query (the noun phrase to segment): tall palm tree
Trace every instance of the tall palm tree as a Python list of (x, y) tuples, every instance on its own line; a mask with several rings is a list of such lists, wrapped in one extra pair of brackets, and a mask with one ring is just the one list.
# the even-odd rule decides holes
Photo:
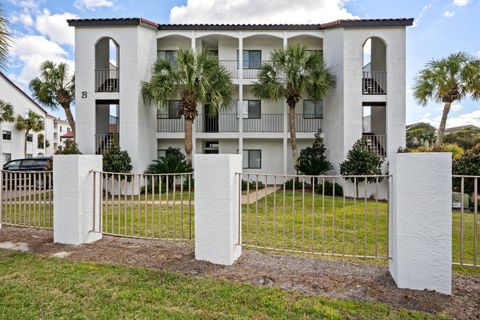
[(0, 123), (3, 122), (11, 122), (15, 121), (13, 106), (9, 103), (2, 100), (0, 100)]
[(71, 109), (71, 105), (74, 99), (74, 77), (69, 74), (69, 68), (67, 64), (63, 63), (56, 63), (47, 60), (42, 63), (40, 67), (40, 77), (33, 79), (30, 83), (30, 88), (35, 99), (43, 105), (52, 109), (56, 109), (60, 106), (63, 108), (68, 122), (73, 134), (74, 138), (76, 137), (75, 122)]
[(16, 130), (25, 130), (24, 149), (24, 154), (26, 158), (27, 152), (27, 138), (30, 132), (30, 131), (37, 132), (44, 130), (44, 118), (31, 110), (29, 110), (26, 117), (17, 116), (16, 125)]
[(7, 58), (8, 48), (9, 50), (10, 39), (7, 27), (7, 21), (5, 13), (0, 4), (0, 69), (5, 69), (5, 65)]
[(460, 52), (449, 55), (448, 57), (437, 60), (434, 59), (427, 63), (424, 69), (423, 68), (415, 79), (414, 96), (421, 106), (425, 106), (429, 100), (444, 103), (444, 107), (436, 141), (437, 146), (442, 145), (449, 111), (453, 102), (460, 101), (468, 96), (475, 100), (480, 99), (480, 59), (476, 58), (464, 52)]
[(270, 62), (262, 65), (259, 75), (259, 79), (254, 85), (253, 90), (255, 95), (259, 98), (276, 100), (285, 99), (289, 108), (288, 112), (290, 132), (291, 147), (293, 156), (293, 165), (296, 166), (298, 162), (298, 154), (296, 136), (295, 107), (301, 98), (309, 98), (317, 101), (322, 99), (330, 88), (335, 84), (334, 76), (330, 74), (324, 64), (322, 54), (316, 51), (308, 51), (305, 46), (299, 44), (295, 44), (285, 49), (277, 49), (272, 52)]
[(150, 81), (146, 82), (142, 82), (142, 92), (145, 103), (150, 104), (155, 104), (159, 106), (166, 106), (169, 100), (180, 98), (179, 114), (184, 116), (185, 144), (185, 150), (188, 164), (192, 165), (192, 126), (198, 114), (197, 106), (199, 102), (205, 104), (209, 104), (211, 108), (218, 110), (228, 108), (231, 102), (232, 84), (229, 74), (223, 66), (219, 65), (218, 60), (212, 54), (205, 50), (194, 52), (190, 49), (179, 49), (175, 61), (164, 59), (158, 60), (153, 67)]

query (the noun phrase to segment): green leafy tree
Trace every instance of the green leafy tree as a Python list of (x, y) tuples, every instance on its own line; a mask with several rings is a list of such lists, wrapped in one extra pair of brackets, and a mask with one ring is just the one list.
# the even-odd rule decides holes
[[(122, 173), (130, 173), (133, 167), (131, 163), (131, 159), (127, 151), (121, 150), (118, 142), (114, 142), (110, 148), (104, 153), (103, 158), (103, 172)], [(121, 175), (121, 180), (123, 180), (125, 176)], [(130, 181), (132, 177), (128, 176), (128, 181)], [(114, 174), (114, 180), (116, 177)]]
[(16, 125), (16, 129), (24, 132), (24, 155), (26, 158), (27, 152), (27, 138), (31, 131), (36, 132), (41, 132), (44, 128), (44, 118), (31, 110), (29, 110), (26, 117), (17, 116)]
[(321, 135), (321, 129), (315, 135), (315, 140), (312, 147), (308, 147), (300, 151), (300, 155), (295, 169), (305, 175), (320, 175), (333, 168), (332, 164), (328, 161), (325, 154), (326, 150), (323, 139)]
[(10, 45), (10, 38), (7, 27), (7, 20), (5, 12), (2, 8), (1, 3), (0, 5), (0, 69), (5, 69), (7, 60), (8, 52)]
[[(341, 175), (348, 176), (371, 175), (382, 175), (381, 168), (383, 163), (383, 159), (370, 151), (368, 149), (361, 140), (358, 140), (349, 151), (345, 160), (340, 165), (340, 171)], [(349, 180), (356, 183), (356, 195), (358, 195), (358, 184), (366, 180), (363, 178), (346, 178)], [(377, 178), (373, 177), (368, 177), (367, 180), (368, 183), (376, 182)], [(382, 180), (380, 177), (378, 181)]]
[[(477, 144), (476, 146), (469, 150), (465, 152), (465, 154), (457, 160), (454, 161), (453, 170), (454, 174), (459, 175), (476, 176), (480, 176), (480, 144)], [(474, 178), (464, 178), (464, 192), (471, 194), (474, 192)], [(460, 191), (460, 179), (454, 179), (455, 184), (458, 191)], [(478, 179), (477, 191), (480, 193), (480, 179)]]
[(288, 113), (290, 133), (290, 139), (294, 166), (296, 166), (298, 161), (298, 155), (296, 133), (295, 108), (300, 99), (307, 97), (318, 101), (324, 97), (335, 82), (334, 77), (329, 72), (323, 61), (323, 57), (319, 52), (313, 51), (308, 51), (304, 45), (295, 44), (285, 49), (277, 49), (272, 52), (270, 62), (262, 65), (259, 76), (258, 82), (254, 83), (253, 89), (254, 93), (258, 98), (265, 99), (279, 100), (284, 99), (288, 105)]
[(0, 100), (0, 122), (14, 122), (15, 120), (14, 111), (13, 106), (9, 103), (2, 100)]
[(477, 100), (480, 98), (480, 59), (463, 52), (452, 54), (445, 58), (428, 62), (425, 68), (421, 70), (415, 80), (414, 95), (418, 102), (423, 106), (427, 105), (428, 100), (444, 103), (444, 107), (435, 145), (442, 145), (448, 116), (452, 103), (456, 101), (460, 101), (468, 96), (472, 99)]
[(434, 142), (436, 138), (436, 128), (427, 123), (421, 123), (408, 129), (406, 133), (406, 144), (408, 148), (413, 148), (427, 145), (425, 146), (431, 147)]
[(179, 49), (175, 60), (159, 59), (155, 64), (152, 70), (152, 75), (150, 81), (146, 82), (142, 82), (142, 90), (144, 101), (149, 104), (154, 104), (160, 106), (166, 106), (170, 100), (181, 98), (179, 112), (179, 114), (184, 116), (185, 126), (185, 149), (187, 157), (187, 161), (191, 166), (193, 145), (192, 136), (192, 129), (194, 121), (198, 114), (198, 102), (205, 104), (209, 104), (211, 108), (218, 110), (229, 108), (232, 97), (232, 90), (233, 86), (229, 74), (225, 68), (220, 65), (216, 57), (206, 50), (201, 50), (195, 53), (191, 50)]
[(66, 155), (77, 154), (81, 154), (78, 145), (75, 141), (71, 139), (67, 139), (65, 142), (65, 146), (64, 147), (60, 146), (55, 152), (55, 154), (60, 155)]
[(480, 143), (480, 128), (468, 127), (461, 130), (449, 133), (445, 135), (444, 140), (445, 143), (453, 144), (457, 144), (465, 150), (471, 149), (476, 145)]
[(71, 109), (71, 105), (74, 100), (74, 77), (70, 75), (68, 64), (62, 63), (57, 64), (51, 61), (44, 61), (40, 67), (40, 77), (33, 79), (30, 83), (30, 88), (35, 99), (41, 104), (54, 110), (58, 109), (59, 106), (63, 108), (68, 122), (74, 136), (75, 138), (75, 121)]

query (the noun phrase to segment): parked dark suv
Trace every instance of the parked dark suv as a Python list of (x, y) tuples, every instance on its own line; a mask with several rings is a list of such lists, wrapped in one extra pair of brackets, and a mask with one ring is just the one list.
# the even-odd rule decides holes
[(48, 189), (51, 187), (52, 179), (50, 174), (41, 173), (51, 168), (51, 157), (37, 157), (35, 158), (16, 159), (8, 162), (3, 165), (3, 187), (5, 190), (24, 189)]
[(38, 157), (34, 158), (16, 159), (8, 162), (3, 165), (3, 170), (10, 171), (46, 171), (48, 164), (51, 159), (50, 157)]

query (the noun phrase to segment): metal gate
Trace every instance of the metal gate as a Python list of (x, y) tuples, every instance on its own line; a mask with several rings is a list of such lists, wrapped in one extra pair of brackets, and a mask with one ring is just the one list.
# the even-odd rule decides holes
[(23, 227), (53, 228), (53, 195), (52, 172), (30, 172), (8, 171), (1, 171), (0, 176), (2, 187), (0, 190), (1, 194), (0, 217), (1, 224)]
[[(116, 236), (139, 238), (176, 240), (180, 241), (193, 239), (193, 210), (194, 192), (193, 173), (163, 174), (134, 174), (99, 172), (94, 172), (94, 184), (100, 188), (100, 192), (95, 192), (100, 198), (100, 219), (94, 219), (93, 230), (101, 230), (104, 234)], [(99, 225), (95, 225), (95, 221), (100, 221)]]
[(239, 227), (241, 227), (240, 237), (237, 242), (243, 246), (281, 252), (317, 255), (383, 259), (388, 259), (388, 229), (389, 217), (388, 198), (390, 175), (362, 176), (313, 176), (262, 174), (239, 174), (237, 176), (240, 186), (239, 204), (241, 208)]

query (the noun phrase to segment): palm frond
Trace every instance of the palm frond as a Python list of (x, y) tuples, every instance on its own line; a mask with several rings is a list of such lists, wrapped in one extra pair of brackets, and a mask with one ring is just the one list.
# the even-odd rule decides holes
[(1, 100), (0, 101), (0, 122), (12, 122), (15, 120), (14, 113), (13, 105), (5, 101)]
[(11, 40), (8, 32), (7, 25), (7, 21), (5, 12), (2, 8), (0, 3), (0, 70), (6, 68), (6, 64), (8, 55), (8, 51), (10, 47)]

